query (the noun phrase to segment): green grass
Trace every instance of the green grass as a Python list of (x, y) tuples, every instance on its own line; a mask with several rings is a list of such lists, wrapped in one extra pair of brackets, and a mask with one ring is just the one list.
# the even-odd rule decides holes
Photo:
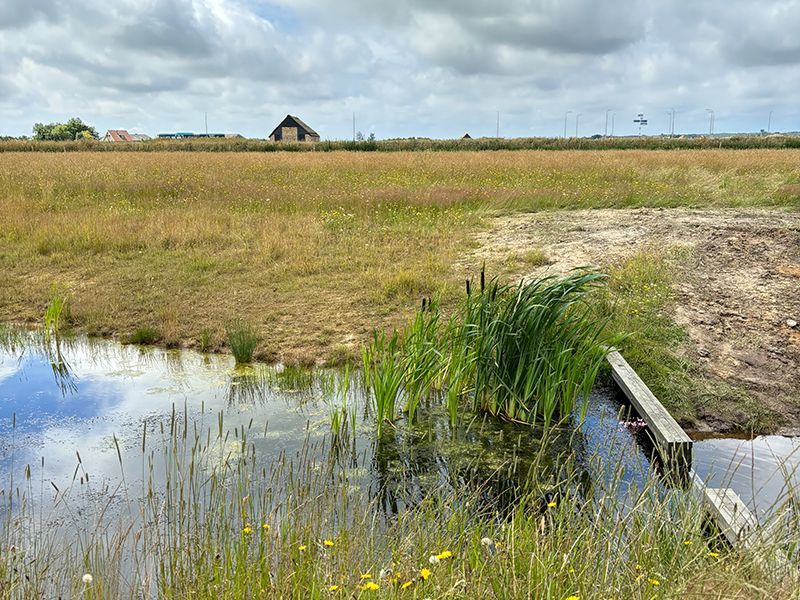
[(157, 328), (150, 326), (142, 326), (135, 329), (127, 338), (127, 342), (131, 344), (142, 345), (151, 345), (157, 343), (161, 338), (161, 333)]
[[(124, 488), (111, 500), (104, 494), (92, 516), (72, 514), (52, 522), (42, 519), (52, 501), (70, 505), (75, 495), (91, 494), (94, 484), (86, 478), (93, 465), (78, 463), (73, 488), (39, 492), (38, 483), (22, 485), (15, 517), (4, 511), (0, 530), (6, 551), (0, 553), (0, 598), (44, 597), (205, 599), (330, 598), (538, 598), (562, 600), (571, 596), (582, 598), (792, 598), (797, 582), (770, 573), (762, 560), (791, 542), (791, 531), (779, 530), (771, 540), (758, 540), (752, 548), (731, 550), (719, 538), (707, 538), (702, 506), (682, 489), (663, 490), (656, 478), (645, 479), (641, 490), (628, 497), (628, 509), (614, 499), (625, 490), (619, 477), (596, 489), (582, 480), (581, 471), (566, 461), (559, 490), (575, 490), (544, 499), (538, 491), (525, 492), (504, 516), (480, 500), (486, 489), (480, 482), (473, 493), (433, 489), (397, 515), (387, 519), (369, 492), (332, 464), (311, 460), (309, 451), (265, 462), (238, 448), (263, 441), (252, 427), (236, 429), (236, 443), (222, 420), (195, 430), (183, 426), (181, 414), (164, 423), (164, 433), (144, 436), (138, 445), (117, 445), (118, 452), (140, 452), (144, 479), (141, 490)], [(166, 473), (165, 489), (155, 483), (157, 469)], [(589, 500), (604, 491), (605, 501)], [(91, 584), (81, 582), (86, 573), (92, 576)], [(363, 589), (371, 581), (378, 589)]]
[(426, 303), (402, 333), (396, 332), (390, 337), (376, 333), (372, 344), (364, 352), (367, 386), (371, 388), (379, 427), (394, 420), (397, 401), (402, 395), (409, 420), (413, 422), (416, 409), (422, 400), (429, 400), (433, 389), (442, 394), (453, 422), (457, 416), (459, 399), (466, 398), (471, 402), (473, 411), (485, 412), (511, 420), (543, 424), (546, 429), (570, 415), (577, 402), (586, 400), (605, 357), (607, 344), (612, 340), (604, 333), (608, 318), (598, 316), (589, 303), (590, 292), (602, 286), (605, 275), (580, 271), (564, 277), (553, 276), (512, 285), (503, 285), (495, 280), (485, 286), (482, 272), (480, 288), (472, 291), (448, 320), (441, 319), (438, 302)]
[(258, 344), (258, 336), (255, 329), (249, 324), (241, 320), (237, 320), (228, 325), (227, 332), (227, 339), (228, 345), (235, 359), (237, 364), (248, 364), (252, 362), (255, 350)]

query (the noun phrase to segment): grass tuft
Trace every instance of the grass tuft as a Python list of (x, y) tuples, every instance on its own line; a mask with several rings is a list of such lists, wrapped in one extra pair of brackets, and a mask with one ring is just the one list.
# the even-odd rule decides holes
[(237, 320), (230, 324), (227, 329), (227, 335), (228, 345), (235, 359), (237, 364), (247, 364), (252, 362), (254, 353), (258, 343), (258, 337), (255, 329), (249, 324), (241, 320)]

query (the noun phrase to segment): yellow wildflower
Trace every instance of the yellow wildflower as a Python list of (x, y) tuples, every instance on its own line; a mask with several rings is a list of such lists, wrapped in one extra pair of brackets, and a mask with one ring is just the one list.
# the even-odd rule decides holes
[(554, 501), (549, 501), (547, 505), (548, 508), (555, 508), (557, 505), (558, 504)]
[(445, 550), (436, 555), (436, 558), (440, 560), (444, 560), (449, 558), (452, 557), (452, 553), (448, 550)]
[(262, 527), (262, 531), (263, 530), (266, 532), (270, 531), (271, 528), (269, 524), (265, 523), (263, 523), (261, 527)]
[(687, 540), (682, 543), (686, 546), (688, 546), (692, 544), (692, 542), (691, 540)]
[(720, 556), (718, 552), (715, 552), (711, 551), (713, 552), (708, 552), (707, 556), (710, 557), (714, 558), (718, 558)]
[(378, 590), (380, 586), (377, 583), (370, 581), (359, 587), (361, 588), (360, 589), (367, 591), (368, 590), (375, 591), (373, 590)]
[(363, 573), (360, 575), (360, 579), (363, 580), (371, 579), (372, 577), (371, 573)]
[(322, 544), (326, 547), (333, 547), (334, 545), (334, 544), (333, 540), (329, 539), (325, 539)]
[(659, 586), (660, 585), (660, 581), (658, 579), (654, 578), (649, 578), (648, 581), (651, 585), (655, 586)]
[(430, 576), (431, 572), (428, 568), (424, 568), (420, 570), (420, 575), (423, 580), (427, 580)]
[(406, 590), (404, 589), (408, 589), (413, 584), (413, 580), (409, 580), (401, 585), (401, 589)]
[(250, 525), (246, 525), (243, 529), (242, 532), (247, 535), (252, 533), (253, 531)]
[(328, 588), (330, 592), (335, 592), (339, 590), (339, 586), (337, 585), (332, 585)]
[(567, 600), (580, 600), (580, 597), (576, 595), (571, 595), (564, 599)]
[(306, 551), (307, 547), (306, 545), (299, 545), (298, 548), (299, 551), (302, 552)]

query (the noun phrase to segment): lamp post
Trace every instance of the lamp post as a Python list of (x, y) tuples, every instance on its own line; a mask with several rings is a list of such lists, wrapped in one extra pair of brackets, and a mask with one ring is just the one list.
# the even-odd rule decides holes
[(611, 130), (610, 134), (612, 138), (614, 135), (614, 129), (615, 119), (616, 113), (612, 113), (611, 120)]
[(563, 137), (566, 138), (567, 136), (567, 116), (573, 112), (569, 110), (565, 112), (564, 117), (564, 133)]
[(578, 137), (579, 125), (579, 120), (582, 113), (577, 113), (576, 116), (575, 132), (575, 136), (576, 138)]
[(611, 111), (611, 109), (607, 109), (605, 115), (605, 119), (604, 136), (605, 138), (608, 134), (608, 130), (609, 114)]
[(771, 110), (769, 111), (768, 122), (767, 133), (770, 133), (771, 131), (771, 121), (773, 113), (773, 111)]

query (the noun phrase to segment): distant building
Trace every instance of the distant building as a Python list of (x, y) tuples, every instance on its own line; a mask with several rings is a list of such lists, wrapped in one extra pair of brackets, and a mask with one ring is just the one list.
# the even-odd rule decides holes
[(108, 130), (100, 141), (107, 142), (128, 142), (145, 141), (151, 139), (148, 135), (142, 134), (131, 134), (126, 130)]
[(462, 139), (472, 139), (472, 137), (469, 133), (465, 133), (462, 137)]
[(108, 130), (105, 134), (101, 141), (106, 142), (129, 142), (136, 141), (132, 135), (126, 130)]
[(182, 132), (178, 132), (174, 133), (158, 133), (158, 139), (183, 139), (187, 138), (191, 139), (206, 138), (224, 138), (229, 136), (227, 134), (219, 133), (204, 133)]
[(283, 121), (273, 130), (269, 137), (270, 141), (301, 142), (320, 142), (320, 135), (307, 125), (298, 117), (287, 115)]

